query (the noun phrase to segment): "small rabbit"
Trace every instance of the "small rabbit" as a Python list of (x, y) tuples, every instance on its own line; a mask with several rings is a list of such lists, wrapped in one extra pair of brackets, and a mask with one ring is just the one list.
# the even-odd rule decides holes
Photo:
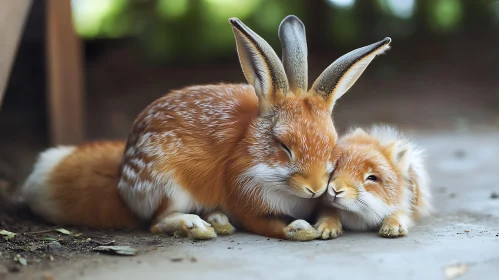
[(332, 118), (333, 105), (354, 83), (373, 59), (389, 48), (390, 38), (353, 51), (339, 58), (321, 74), (309, 91), (307, 77), (307, 49), (304, 25), (296, 16), (288, 16), (280, 23), (279, 36), (282, 43), (282, 63), (269, 44), (235, 17), (230, 19), (243, 72), (249, 84), (228, 84), (193, 86), (174, 91), (155, 101), (142, 111), (134, 122), (127, 143), (102, 143), (71, 147), (57, 147), (42, 153), (24, 188), (24, 196), (35, 213), (53, 222), (107, 228), (131, 227), (142, 223), (151, 224), (150, 230), (155, 233), (173, 233), (196, 239), (210, 239), (219, 234), (231, 234), (234, 229), (228, 218), (252, 232), (269, 237), (293, 240), (310, 240), (319, 237), (318, 231), (302, 218), (307, 218), (320, 200), (315, 199), (324, 193), (338, 154), (336, 146), (337, 135)]
[(380, 125), (375, 125), (367, 132), (360, 128), (355, 129), (340, 138), (338, 143), (342, 150), (336, 167), (331, 176), (327, 192), (324, 196), (324, 204), (334, 208), (324, 209), (316, 226), (321, 233), (321, 238), (325, 239), (338, 237), (342, 232), (342, 226), (349, 229), (356, 230), (379, 229), (379, 235), (383, 237), (397, 237), (407, 235), (409, 229), (417, 219), (428, 215), (431, 211), (431, 196), (429, 186), (429, 178), (423, 164), (424, 151), (406, 138), (402, 134), (392, 127)]

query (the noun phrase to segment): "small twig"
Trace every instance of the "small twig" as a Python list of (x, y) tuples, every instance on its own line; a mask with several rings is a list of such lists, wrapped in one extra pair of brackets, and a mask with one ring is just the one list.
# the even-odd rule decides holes
[(34, 235), (41, 234), (45, 233), (54, 232), (54, 229), (49, 229), (51, 230), (45, 230), (32, 232), (28, 232), (22, 233), (25, 235)]

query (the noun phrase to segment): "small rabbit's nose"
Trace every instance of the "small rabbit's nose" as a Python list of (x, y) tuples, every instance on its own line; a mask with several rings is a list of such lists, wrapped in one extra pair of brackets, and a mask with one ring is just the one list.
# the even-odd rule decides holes
[(340, 189), (341, 190), (335, 190), (333, 187), (333, 190), (336, 196), (340, 195), (340, 194), (344, 193), (344, 190)]
[(329, 186), (329, 194), (335, 197), (340, 197), (344, 195), (345, 195), (345, 188), (340, 184), (334, 184), (334, 183)]

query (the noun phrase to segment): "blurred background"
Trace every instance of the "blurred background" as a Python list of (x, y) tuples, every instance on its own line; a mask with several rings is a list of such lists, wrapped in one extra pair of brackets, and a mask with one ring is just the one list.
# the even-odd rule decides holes
[[(245, 82), (237, 57), (233, 34), (227, 18), (236, 16), (270, 43), (280, 56), (281, 49), (277, 34), (280, 21), (289, 14), (295, 14), (306, 24), (308, 42), (310, 85), (327, 66), (344, 53), (388, 37), (392, 38), (392, 50), (374, 60), (353, 88), (337, 104), (333, 118), (340, 133), (353, 124), (364, 126), (381, 122), (392, 124), (409, 133), (433, 133), (447, 131), (470, 133), (486, 130), (499, 130), (499, 0), (204, 0), (71, 0), (67, 10), (56, 11), (63, 0), (36, 0), (30, 5), (11, 70), (0, 111), (0, 185), (5, 189), (21, 183), (29, 172), (39, 151), (53, 144), (67, 144), (100, 139), (125, 139), (135, 116), (152, 101), (173, 89), (195, 84), (227, 82)], [(77, 40), (71, 40), (71, 31)]]

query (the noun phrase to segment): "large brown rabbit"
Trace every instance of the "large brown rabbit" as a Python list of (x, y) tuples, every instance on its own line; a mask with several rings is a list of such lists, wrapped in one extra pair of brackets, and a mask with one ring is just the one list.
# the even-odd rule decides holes
[(307, 221), (299, 220), (309, 216), (321, 194), (325, 191), (338, 154), (336, 147), (337, 136), (332, 118), (334, 103), (351, 87), (375, 56), (389, 49), (390, 37), (353, 51), (341, 57), (324, 71), (309, 90), (307, 79), (307, 48), (304, 25), (296, 16), (287, 16), (278, 29), (283, 48), (283, 63), (266, 42), (238, 19), (230, 18), (237, 45), (237, 49), (244, 74), (249, 84), (229, 84), (194, 86), (172, 92), (150, 104), (135, 120), (127, 142), (103, 142), (77, 146), (55, 147), (42, 153), (23, 189), (24, 196), (35, 213), (55, 223), (104, 228), (134, 227), (144, 222), (151, 225), (151, 231), (159, 233), (176, 233), (196, 239), (205, 239), (232, 232), (233, 228), (222, 211), (247, 230), (264, 236), (294, 240), (312, 240), (320, 235)]

